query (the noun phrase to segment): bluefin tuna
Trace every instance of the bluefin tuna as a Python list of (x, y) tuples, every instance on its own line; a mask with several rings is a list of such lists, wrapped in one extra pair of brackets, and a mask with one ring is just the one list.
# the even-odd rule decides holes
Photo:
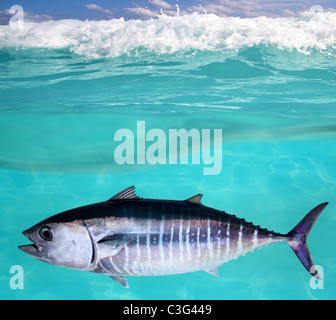
[(270, 243), (287, 241), (303, 265), (312, 275), (320, 279), (307, 246), (306, 241), (308, 234), (319, 216), (328, 203), (322, 203), (313, 209), (287, 234), (277, 233), (253, 224), (228, 213), (205, 206), (201, 203), (202, 193), (183, 201), (146, 199), (136, 196), (134, 186), (124, 190), (106, 201), (80, 207), (59, 213), (38, 223), (22, 233), (34, 244), (19, 246), (21, 250), (38, 259), (57, 266), (93, 272), (107, 275), (123, 286), (129, 287), (125, 276), (152, 276), (178, 274), (203, 270), (218, 277), (218, 267), (224, 263)]

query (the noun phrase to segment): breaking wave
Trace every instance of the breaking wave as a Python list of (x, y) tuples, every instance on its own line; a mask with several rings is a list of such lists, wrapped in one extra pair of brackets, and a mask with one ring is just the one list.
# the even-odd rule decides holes
[(60, 20), (38, 23), (24, 22), (22, 30), (8, 25), (0, 27), (0, 49), (8, 48), (23, 49), (37, 48), (42, 49), (65, 49), (78, 55), (90, 58), (112, 58), (122, 56), (142, 56), (148, 54), (173, 54), (180, 53), (192, 55), (201, 52), (216, 52), (225, 54), (260, 45), (270, 48), (285, 51), (295, 51), (308, 55), (315, 51), (334, 56), (336, 52), (336, 13), (331, 12), (319, 13), (305, 12), (296, 17), (272, 18), (263, 17), (251, 18), (228, 17), (224, 18), (211, 14), (202, 14), (196, 13), (173, 17), (162, 15), (157, 18), (145, 21), (139, 20), (132, 20), (126, 21), (122, 18), (105, 21)]

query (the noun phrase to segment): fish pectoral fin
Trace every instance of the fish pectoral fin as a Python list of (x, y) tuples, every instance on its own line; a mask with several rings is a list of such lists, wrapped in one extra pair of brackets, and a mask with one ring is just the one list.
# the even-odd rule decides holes
[(118, 276), (112, 275), (113, 276), (108, 276), (112, 279), (121, 285), (126, 288), (129, 288), (128, 282), (127, 282), (126, 278), (122, 276)]
[(203, 196), (203, 194), (198, 194), (184, 201), (191, 203), (197, 204), (201, 204), (201, 199)]
[(98, 246), (102, 244), (106, 246), (110, 246), (115, 248), (113, 249), (118, 249), (118, 251), (126, 244), (132, 240), (137, 236), (136, 235), (128, 234), (111, 234), (113, 235), (108, 235), (101, 239), (97, 242)]
[(216, 277), (218, 277), (218, 267), (211, 267), (213, 268), (204, 269), (204, 271)]
[(100, 253), (100, 259), (98, 262), (98, 267), (104, 271), (104, 273), (112, 273), (118, 270), (116, 268), (113, 261), (113, 257), (117, 256), (122, 249), (125, 248), (126, 244), (133, 240), (136, 235), (122, 234), (113, 234), (115, 235), (110, 235), (103, 238), (97, 242), (98, 249)]
[(140, 199), (135, 193), (135, 187), (133, 186), (130, 187), (120, 192), (108, 200), (108, 201), (119, 200), (136, 199)]

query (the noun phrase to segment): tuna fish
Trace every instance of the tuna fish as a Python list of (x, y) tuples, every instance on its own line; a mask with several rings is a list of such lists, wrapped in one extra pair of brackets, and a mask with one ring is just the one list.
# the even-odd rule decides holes
[(322, 203), (312, 210), (286, 235), (262, 228), (237, 217), (201, 204), (202, 193), (183, 201), (143, 199), (135, 194), (133, 186), (117, 194), (109, 200), (65, 211), (46, 219), (22, 233), (34, 244), (19, 246), (21, 250), (38, 259), (58, 266), (105, 274), (123, 286), (129, 287), (125, 276), (147, 276), (176, 274), (203, 270), (218, 277), (217, 268), (224, 263), (270, 243), (284, 241), (288, 243), (304, 266), (312, 275), (319, 279), (319, 275), (313, 266), (314, 264), (305, 240), (316, 220), (328, 203)]

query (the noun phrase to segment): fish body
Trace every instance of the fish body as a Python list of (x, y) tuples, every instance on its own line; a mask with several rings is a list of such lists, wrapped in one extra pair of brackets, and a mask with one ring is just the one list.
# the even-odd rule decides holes
[[(224, 263), (270, 243), (287, 241), (308, 271), (314, 265), (306, 244), (306, 238), (312, 226), (327, 203), (323, 203), (315, 208), (288, 234), (281, 234), (262, 228), (237, 217), (201, 204), (201, 193), (184, 201), (146, 199), (142, 199), (135, 195), (134, 187), (130, 187), (106, 201), (69, 210), (46, 219), (22, 233), (35, 244), (18, 247), (23, 251), (43, 261), (60, 266), (105, 274), (124, 286), (128, 286), (125, 276), (147, 276), (176, 274), (203, 270), (218, 277), (217, 268)], [(315, 271), (314, 276), (320, 277)]]

